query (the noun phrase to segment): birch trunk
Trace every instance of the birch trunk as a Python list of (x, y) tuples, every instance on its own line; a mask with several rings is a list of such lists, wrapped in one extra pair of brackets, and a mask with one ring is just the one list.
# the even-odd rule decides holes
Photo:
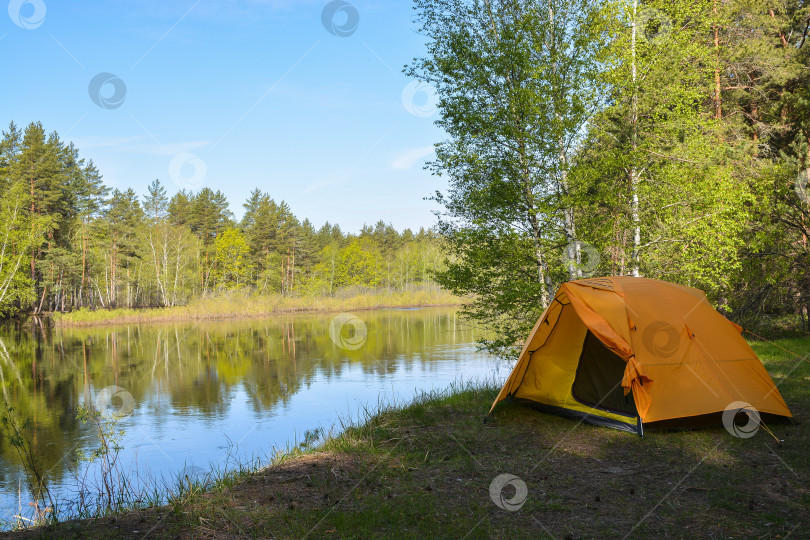
[[(715, 76), (715, 93), (714, 97), (715, 109), (715, 119), (722, 119), (721, 83), (720, 72), (720, 54), (719, 27), (716, 21), (713, 27), (715, 55), (716, 59)], [(713, 11), (716, 18), (718, 14), (717, 0), (714, 0), (713, 5)]]
[[(573, 209), (563, 203), (562, 206), (563, 226), (566, 243), (566, 256), (569, 279), (574, 280), (582, 277), (580, 264), (581, 260), (581, 248), (580, 243), (577, 239)], [(557, 181), (559, 185), (558, 190), (563, 195), (562, 199), (569, 194), (569, 188), (567, 180), (567, 155), (564, 137), (560, 136), (557, 141), (558, 147), (558, 163), (560, 172)], [(549, 47), (552, 55), (556, 55), (555, 26), (555, 17), (554, 6), (550, 3), (549, 10), (550, 29), (552, 38)], [(562, 124), (562, 116), (555, 104), (555, 118), (560, 127)], [(552, 72), (556, 78), (558, 68), (555, 56), (552, 66)]]
[[(640, 276), (639, 266), (641, 237), (639, 211), (638, 182), (638, 172), (634, 162), (632, 162), (629, 173), (629, 183), (631, 203), (631, 218), (633, 226), (633, 247), (631, 265), (631, 274), (636, 277)], [(633, 13), (631, 43), (631, 51), (632, 59), (631, 63), (632, 89), (631, 121), (633, 160), (637, 159), (636, 155), (638, 132), (638, 104), (637, 81), (636, 51), (637, 35), (637, 20), (638, 0), (633, 1)]]

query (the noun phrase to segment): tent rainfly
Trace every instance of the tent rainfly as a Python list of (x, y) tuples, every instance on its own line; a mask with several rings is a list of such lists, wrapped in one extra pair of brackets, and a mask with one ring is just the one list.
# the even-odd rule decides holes
[(532, 330), (514, 368), (492, 406), (490, 414), (499, 401), (509, 398), (526, 401), (543, 410), (643, 435), (643, 428), (668, 428), (719, 425), (724, 411), (732, 407), (755, 410), (761, 418), (792, 418), (788, 407), (759, 359), (741, 335), (742, 328), (731, 322), (713, 308), (702, 290), (652, 279), (623, 276), (572, 281), (563, 284)]

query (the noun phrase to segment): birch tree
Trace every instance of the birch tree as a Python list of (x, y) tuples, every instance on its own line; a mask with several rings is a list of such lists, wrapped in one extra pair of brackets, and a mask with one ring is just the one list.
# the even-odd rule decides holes
[(34, 300), (33, 284), (28, 275), (24, 264), (28, 259), (31, 248), (39, 244), (45, 229), (44, 224), (37, 220), (30, 222), (26, 218), (25, 209), (28, 202), (25, 187), (20, 183), (14, 183), (0, 195), (0, 317), (9, 315), (15, 306), (25, 306)]
[(509, 0), (423, 0), (416, 2), (422, 33), (429, 39), (427, 55), (408, 66), (406, 73), (433, 86), (439, 96), (437, 125), (446, 130), (447, 138), (436, 145), (436, 159), (428, 165), (435, 175), (446, 177), (450, 188), (432, 197), (441, 205), (440, 230), (447, 239), (451, 255), (447, 270), (439, 274), (439, 283), (459, 294), (475, 293), (477, 299), (468, 308), (466, 314), (492, 328), (495, 337), (482, 343), (486, 348), (506, 355), (548, 303), (560, 281), (581, 277), (577, 263), (580, 241), (576, 225), (576, 191), (569, 176), (589, 120), (603, 105), (605, 90), (600, 77), (614, 5), (590, 0), (536, 0), (520, 2)]

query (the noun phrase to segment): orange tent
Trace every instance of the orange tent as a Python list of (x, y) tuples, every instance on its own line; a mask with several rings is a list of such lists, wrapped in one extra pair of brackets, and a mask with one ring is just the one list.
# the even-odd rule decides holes
[(586, 279), (564, 283), (529, 335), (515, 366), (492, 406), (507, 398), (527, 400), (542, 409), (642, 434), (644, 427), (698, 426), (708, 423), (718, 425), (722, 413), (734, 403), (744, 402), (765, 418), (770, 416), (791, 417), (788, 407), (759, 359), (741, 335), (741, 328), (728, 320), (713, 308), (702, 291), (689, 287), (651, 279), (628, 277)]

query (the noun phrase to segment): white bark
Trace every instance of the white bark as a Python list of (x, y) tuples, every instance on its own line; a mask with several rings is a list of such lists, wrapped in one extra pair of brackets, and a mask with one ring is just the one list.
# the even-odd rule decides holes
[[(640, 228), (638, 187), (638, 172), (634, 162), (629, 169), (629, 185), (631, 197), (631, 217), (633, 225), (633, 247), (631, 265), (631, 274), (636, 277), (640, 276), (639, 266), (641, 237)], [(633, 159), (636, 159), (638, 128), (638, 105), (636, 51), (637, 35), (637, 18), (638, 0), (633, 0), (633, 11), (631, 47), (632, 62), (631, 66), (632, 76), (632, 101), (631, 120)]]
[(8, 268), (5, 263), (6, 259), (6, 250), (9, 245), (9, 237), (12, 229), (15, 225), (20, 205), (17, 200), (15, 205), (11, 217), (6, 224), (6, 229), (2, 247), (0, 251), (0, 276), (2, 276), (5, 269), (7, 274), (0, 285), (0, 304), (2, 304), (3, 300), (7, 294), (9, 287), (21, 264), (23, 257), (27, 252), (27, 249), (19, 249), (19, 254), (13, 264), (13, 268)]

